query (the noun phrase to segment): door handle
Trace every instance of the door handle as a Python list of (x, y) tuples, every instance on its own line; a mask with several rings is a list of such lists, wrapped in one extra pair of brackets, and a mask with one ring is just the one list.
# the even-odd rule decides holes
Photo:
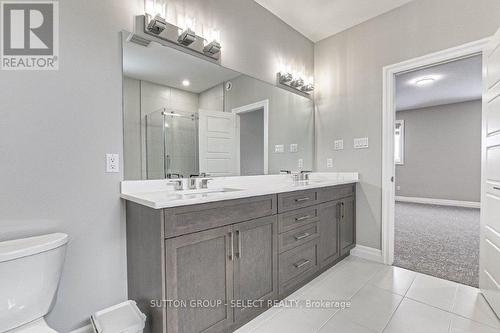
[(304, 198), (299, 198), (295, 199), (295, 202), (302, 202), (310, 200), (310, 198), (308, 197), (302, 197)]
[(296, 221), (301, 221), (306, 220), (312, 217), (310, 215), (306, 215), (301, 217), (295, 218)]
[(336, 205), (336, 215), (337, 219), (341, 219), (341, 204), (339, 201)]
[(295, 268), (297, 269), (302, 267), (310, 263), (310, 260), (305, 259), (303, 260), (302, 260), (294, 264)]
[(341, 205), (341, 218), (344, 219), (345, 207), (344, 202), (342, 202)]
[(231, 260), (231, 262), (234, 258), (234, 236), (232, 231), (229, 232), (230, 242), (230, 249), (229, 260)]
[(310, 234), (306, 232), (307, 233), (299, 234), (301, 235), (296, 235), (294, 236), (297, 241), (300, 240), (304, 239), (310, 236)]

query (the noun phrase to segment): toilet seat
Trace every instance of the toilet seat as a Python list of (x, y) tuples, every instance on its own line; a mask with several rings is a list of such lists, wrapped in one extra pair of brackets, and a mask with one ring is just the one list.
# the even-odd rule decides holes
[(8, 331), (5, 333), (57, 333), (56, 331), (49, 327), (43, 318), (41, 318), (34, 321)]

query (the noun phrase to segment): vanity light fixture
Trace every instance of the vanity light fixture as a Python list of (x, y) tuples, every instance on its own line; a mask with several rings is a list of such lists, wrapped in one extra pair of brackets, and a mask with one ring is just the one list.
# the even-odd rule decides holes
[(302, 74), (293, 74), (287, 71), (281, 71), (277, 73), (277, 78), (278, 86), (281, 86), (295, 92), (297, 92), (302, 95), (309, 96), (313, 92), (314, 88), (313, 80), (312, 78), (304, 79)]
[(293, 80), (293, 75), (291, 73), (285, 72), (280, 72), (278, 73), (279, 81), (284, 84), (289, 83)]
[(290, 82), (290, 86), (294, 88), (301, 88), (304, 84), (304, 80), (300, 77), (294, 77), (294, 79)]
[[(178, 26), (166, 21), (165, 16), (152, 9), (143, 15), (139, 15), (135, 17), (135, 26), (132, 38), (128, 40), (146, 47), (152, 40), (166, 46), (171, 46), (173, 44), (187, 48), (187, 49), (212, 60), (219, 61), (221, 52), (221, 45), (218, 38), (218, 31), (212, 30), (212, 36), (197, 35), (196, 30), (196, 22), (194, 18), (178, 17)], [(155, 2), (155, 0), (147, 0)], [(165, 1), (163, 0), (156, 0), (157, 1)]]
[(155, 17), (150, 19), (147, 28), (148, 31), (157, 35), (161, 33), (166, 29), (167, 25), (166, 20), (163, 18), (158, 14)]
[(213, 29), (208, 29), (208, 33), (205, 37), (205, 41), (209, 43), (205, 43), (203, 50), (204, 53), (210, 56), (213, 56), (217, 54), (221, 51), (220, 38), (220, 31)]
[(193, 32), (190, 28), (186, 28), (179, 36), (177, 40), (179, 43), (180, 44), (184, 46), (188, 46), (192, 44), (196, 39), (196, 35), (194, 31)]
[(211, 55), (211, 56), (215, 55), (219, 53), (221, 49), (221, 44), (214, 40), (205, 46), (203, 50), (205, 54)]

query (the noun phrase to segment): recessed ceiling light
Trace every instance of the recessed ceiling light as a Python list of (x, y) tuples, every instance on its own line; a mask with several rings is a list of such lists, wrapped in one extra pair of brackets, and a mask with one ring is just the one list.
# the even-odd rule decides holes
[(436, 80), (437, 79), (430, 77), (426, 77), (428, 78), (423, 78), (416, 81), (415, 80), (415, 85), (420, 87), (427, 86), (433, 84)]
[(188, 80), (183, 80), (182, 83), (182, 85), (186, 87), (190, 85), (190, 81)]

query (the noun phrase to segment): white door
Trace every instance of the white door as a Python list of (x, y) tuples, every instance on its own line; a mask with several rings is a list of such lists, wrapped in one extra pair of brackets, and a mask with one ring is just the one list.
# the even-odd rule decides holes
[(494, 37), (488, 48), (484, 53), (485, 78), (483, 96), (483, 129), (482, 148), (481, 223), (480, 281), (480, 288), (496, 314), (500, 316), (500, 30)]
[(229, 176), (238, 175), (236, 156), (235, 117), (233, 113), (217, 111), (212, 111), (199, 109), (199, 151), (200, 173), (204, 172), (212, 176)]

